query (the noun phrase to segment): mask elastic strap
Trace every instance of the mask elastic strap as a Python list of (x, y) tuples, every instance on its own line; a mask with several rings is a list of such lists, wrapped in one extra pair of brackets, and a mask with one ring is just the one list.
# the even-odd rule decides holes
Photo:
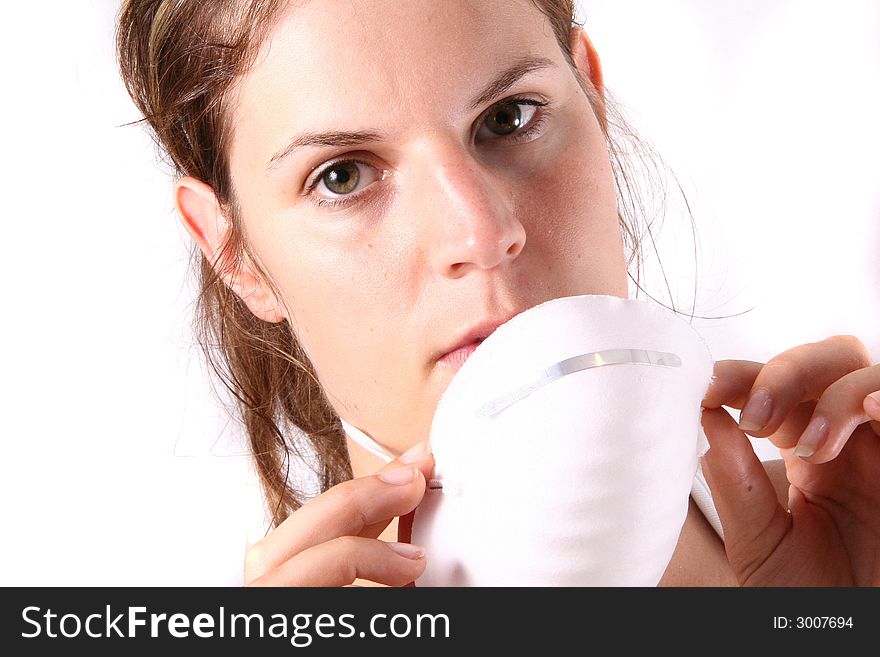
[(360, 430), (345, 421), (344, 419), (340, 418), (343, 427), (348, 437), (372, 454), (383, 460), (386, 464), (396, 458), (375, 441)]

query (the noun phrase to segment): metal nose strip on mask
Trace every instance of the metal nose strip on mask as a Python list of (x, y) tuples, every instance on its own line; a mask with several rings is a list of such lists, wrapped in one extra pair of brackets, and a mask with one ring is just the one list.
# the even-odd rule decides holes
[(681, 359), (677, 354), (640, 349), (613, 349), (596, 352), (591, 352), (566, 359), (555, 364), (541, 372), (534, 381), (520, 386), (480, 407), (477, 412), (478, 417), (489, 417), (503, 410), (549, 383), (576, 372), (598, 367), (631, 363), (668, 367), (681, 367)]

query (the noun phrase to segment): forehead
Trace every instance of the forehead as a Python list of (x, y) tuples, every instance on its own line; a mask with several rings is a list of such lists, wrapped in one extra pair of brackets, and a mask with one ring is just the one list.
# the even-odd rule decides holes
[(406, 0), (312, 0), (290, 3), (268, 34), (250, 71), (245, 74), (237, 86), (232, 107), (234, 125), (233, 150), (249, 150), (241, 145), (256, 140), (270, 150), (296, 130), (398, 128), (401, 120), (412, 127), (426, 108), (438, 103), (435, 114), (442, 112), (450, 124), (462, 117), (456, 114), (473, 111), (465, 106), (473, 92), (498, 71), (525, 54), (544, 56), (562, 64), (562, 56), (548, 21), (529, 0)]

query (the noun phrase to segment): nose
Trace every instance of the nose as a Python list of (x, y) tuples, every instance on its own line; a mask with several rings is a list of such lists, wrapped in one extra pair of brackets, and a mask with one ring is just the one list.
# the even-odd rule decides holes
[(432, 269), (440, 275), (450, 278), (460, 278), (472, 271), (489, 270), (514, 260), (523, 249), (526, 239), (525, 228), (514, 212), (515, 205), (510, 190), (492, 170), (484, 167), (462, 148), (434, 148), (429, 150), (432, 156), (425, 159), (421, 202), (422, 216), (425, 222), (425, 247)]

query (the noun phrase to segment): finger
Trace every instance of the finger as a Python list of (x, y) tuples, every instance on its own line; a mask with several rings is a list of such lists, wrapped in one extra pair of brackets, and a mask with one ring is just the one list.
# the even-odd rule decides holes
[(739, 430), (734, 419), (724, 409), (705, 409), (702, 414), (702, 423), (711, 447), (702, 459), (702, 467), (711, 491), (722, 524), (726, 553), (735, 573), (744, 581), (755, 572), (784, 536), (790, 525), (790, 517), (779, 503), (775, 489), (746, 435)]
[[(715, 363), (712, 381), (702, 403), (704, 408), (719, 408), (723, 406), (741, 409), (746, 403), (750, 392), (764, 364), (759, 362), (740, 360), (723, 360)], [(800, 404), (790, 411), (778, 429), (767, 438), (778, 448), (791, 448), (795, 446), (812, 416), (816, 401), (807, 401)]]
[(872, 419), (868, 411), (869, 394), (880, 388), (880, 365), (860, 369), (844, 376), (830, 385), (822, 395), (817, 404), (811, 420), (797, 444), (794, 454), (803, 458), (811, 463), (824, 463), (837, 457), (842, 449), (858, 426)]
[(723, 360), (715, 362), (712, 380), (701, 405), (705, 408), (715, 409), (725, 406), (741, 409), (745, 404), (749, 393), (757, 377), (764, 365), (763, 363), (745, 360)]
[(818, 399), (831, 384), (854, 371), (871, 365), (870, 355), (866, 348), (858, 339), (851, 336), (835, 336), (823, 341), (799, 346), (788, 350), (768, 361), (757, 375), (741, 414), (739, 425), (740, 429), (755, 437), (767, 437), (775, 433), (792, 410), (802, 402)]
[(794, 409), (792, 409), (777, 431), (766, 438), (773, 444), (782, 449), (794, 448), (813, 416), (817, 401), (807, 401), (797, 405)]
[(416, 444), (397, 457), (380, 468), (376, 473), (392, 470), (399, 467), (403, 464), (416, 466), (419, 469), (426, 480), (432, 477), (434, 465), (434, 461), (429, 442), (425, 441)]
[[(433, 456), (430, 451), (430, 446), (428, 442), (422, 442), (414, 446), (378, 470), (375, 474), (392, 470), (400, 466), (401, 462), (411, 463), (418, 468), (427, 482), (433, 476), (434, 462)], [(371, 538), (377, 538), (388, 525), (391, 519), (372, 525), (366, 526), (359, 535)], [(400, 526), (400, 520), (412, 515), (415, 511), (411, 511), (401, 517), (397, 526)], [(398, 537), (398, 541), (409, 542), (409, 536), (404, 539)]]
[(352, 583), (358, 578), (392, 586), (403, 586), (413, 581), (422, 574), (426, 565), (424, 548), (408, 544), (392, 543), (356, 536), (343, 536), (303, 550), (249, 583), (250, 586), (344, 586)]
[(433, 460), (427, 450), (427, 446), (423, 445), (414, 448), (388, 464), (375, 474), (357, 478), (339, 484), (308, 502), (290, 516), (271, 533), (252, 546), (246, 555), (245, 572), (251, 579), (255, 579), (303, 550), (341, 536), (354, 536), (363, 533), (374, 539), (394, 517), (413, 511), (425, 492), (425, 477), (421, 471), (433, 469)]
[(880, 390), (879, 390), (866, 396), (863, 402), (863, 408), (865, 412), (871, 419), (871, 425), (874, 431), (880, 436)]

